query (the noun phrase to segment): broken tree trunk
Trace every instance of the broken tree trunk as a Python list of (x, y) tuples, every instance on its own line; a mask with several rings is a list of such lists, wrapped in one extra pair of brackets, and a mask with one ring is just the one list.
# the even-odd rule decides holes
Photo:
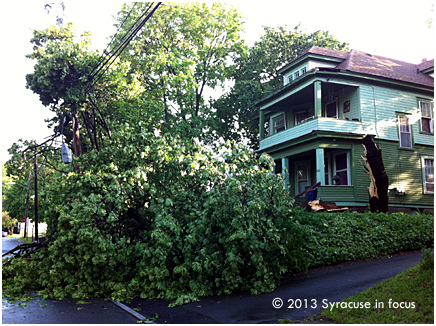
[(371, 180), (369, 188), (369, 203), (371, 212), (378, 212), (376, 211), (387, 213), (388, 211), (388, 203), (389, 199), (388, 190), (389, 183), (387, 174), (383, 163), (381, 149), (373, 141), (372, 137), (368, 135), (363, 138), (362, 143), (365, 148), (365, 157), (362, 157), (364, 161), (364, 167)]

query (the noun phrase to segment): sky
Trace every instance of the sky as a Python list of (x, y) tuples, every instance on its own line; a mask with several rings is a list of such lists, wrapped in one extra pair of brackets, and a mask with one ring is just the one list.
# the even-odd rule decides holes
[[(238, 7), (243, 17), (245, 32), (243, 36), (250, 47), (263, 33), (263, 26), (276, 27), (285, 25), (291, 30), (298, 24), (309, 33), (324, 29), (340, 41), (349, 43), (352, 49), (413, 63), (420, 63), (424, 58), (433, 59), (435, 47), (434, 29), (425, 24), (434, 14), (431, 0), (382, 0), (348, 1), (329, 0), (271, 1), (235, 1), (230, 3)], [(49, 1), (8, 1), (0, 0), (0, 34), (1, 38), (0, 61), (0, 120), (1, 124), (0, 145), (0, 158), (2, 165), (9, 157), (7, 149), (19, 139), (35, 140), (39, 143), (52, 134), (43, 120), (53, 117), (52, 113), (40, 103), (38, 96), (25, 88), (25, 75), (33, 72), (33, 61), (24, 57), (32, 51), (30, 40), (33, 29), (44, 29), (50, 24), (55, 24), (57, 15), (62, 15), (60, 2), (54, 3), (52, 11), (48, 14), (43, 6)], [(73, 22), (78, 33), (90, 30), (92, 34), (93, 49), (103, 51), (115, 30), (112, 17), (116, 15), (122, 5), (121, 1), (67, 1), (65, 3), (65, 22)]]

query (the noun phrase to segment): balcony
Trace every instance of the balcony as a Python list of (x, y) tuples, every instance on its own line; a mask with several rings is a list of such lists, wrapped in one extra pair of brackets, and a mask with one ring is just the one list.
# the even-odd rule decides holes
[(334, 133), (346, 133), (360, 135), (364, 135), (372, 132), (366, 128), (361, 121), (345, 120), (331, 118), (319, 117), (307, 121), (267, 137), (260, 141), (260, 150), (265, 150), (271, 147), (309, 134), (314, 131), (326, 131)]

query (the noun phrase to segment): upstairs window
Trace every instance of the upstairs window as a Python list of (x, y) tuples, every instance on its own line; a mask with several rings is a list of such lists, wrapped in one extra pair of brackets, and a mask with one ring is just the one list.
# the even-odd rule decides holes
[(272, 119), (273, 134), (275, 134), (282, 131), (286, 129), (285, 124), (285, 116), (286, 115), (282, 114), (278, 116), (273, 118)]
[(291, 83), (294, 79), (295, 80), (306, 73), (307, 71), (307, 66), (304, 66), (304, 67), (297, 69), (293, 71), (289, 74), (284, 77), (284, 85)]
[(306, 111), (300, 111), (295, 113), (295, 125), (298, 125), (303, 123), (307, 120), (308, 116), (308, 115)]
[(403, 148), (412, 148), (412, 138), (411, 127), (409, 122), (409, 118), (405, 115), (401, 115), (398, 117), (399, 125), (400, 147)]
[(325, 110), (324, 115), (325, 117), (334, 118), (338, 118), (338, 108), (337, 101), (332, 101), (334, 102), (327, 103), (325, 106)]
[(421, 116), (421, 131), (425, 133), (433, 133), (433, 119), (432, 114), (433, 114), (432, 110), (432, 106), (431, 102), (419, 101), (419, 105)]

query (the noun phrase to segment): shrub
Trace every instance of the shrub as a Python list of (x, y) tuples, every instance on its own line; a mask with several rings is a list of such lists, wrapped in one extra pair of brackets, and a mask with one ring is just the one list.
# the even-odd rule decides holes
[(422, 252), (422, 257), (420, 263), (420, 268), (425, 271), (426, 270), (434, 269), (434, 249), (423, 249)]
[(362, 214), (348, 213), (333, 214), (329, 213), (314, 213), (300, 212), (300, 219), (309, 234), (308, 244), (304, 249), (305, 254), (309, 261), (309, 267), (341, 263), (341, 262), (360, 259), (373, 258), (398, 252), (424, 248), (432, 246), (434, 229), (432, 215), (419, 215), (415, 216), (401, 213), (390, 214), (378, 213), (366, 213)]

